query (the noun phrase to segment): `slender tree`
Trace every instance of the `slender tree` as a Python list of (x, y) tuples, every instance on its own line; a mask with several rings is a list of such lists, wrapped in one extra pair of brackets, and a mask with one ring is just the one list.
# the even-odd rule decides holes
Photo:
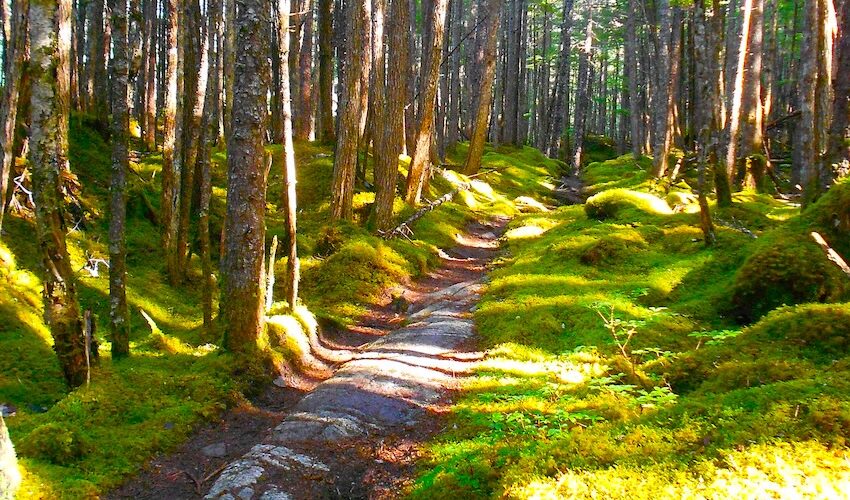
[(431, 152), (434, 130), (434, 115), (442, 56), (445, 21), (447, 6), (447, 0), (434, 0), (432, 18), (430, 44), (428, 51), (428, 73), (422, 84), (420, 95), (420, 105), (421, 113), (413, 156), (411, 162), (407, 180), (406, 197), (407, 204), (415, 205), (419, 203), (424, 186), (430, 173)]
[(30, 160), (35, 207), (37, 237), (42, 260), (43, 296), (45, 321), (50, 328), (56, 352), (67, 383), (74, 388), (86, 381), (86, 349), (74, 274), (66, 244), (65, 212), (61, 172), (66, 169), (68, 140), (70, 57), (70, 28), (71, 0), (38, 0), (29, 6), (29, 29), (31, 49), (30, 75), (32, 80), (30, 111)]
[(220, 316), (224, 334), (224, 346), (230, 351), (246, 353), (256, 349), (264, 328), (264, 266), (266, 167), (264, 140), (267, 118), (267, 96), (270, 78), (266, 47), (266, 28), (269, 22), (266, 0), (242, 0), (233, 25), (237, 34), (234, 47), (235, 61), (233, 89), (232, 130), (228, 145), (228, 185), (224, 231), (227, 237), (224, 243), (222, 273), (223, 278)]
[(172, 284), (176, 284), (178, 275), (177, 250), (177, 234), (179, 214), (179, 191), (181, 179), (180, 162), (175, 160), (180, 154), (179, 150), (175, 152), (177, 133), (176, 122), (178, 91), (178, 25), (180, 6), (180, 0), (165, 0), (166, 4), (166, 51), (164, 87), (165, 93), (163, 112), (163, 163), (162, 174), (161, 229), (162, 246), (165, 254), (166, 271)]
[(17, 121), (18, 105), (24, 58), (27, 32), (27, 20), (29, 4), (29, 0), (16, 0), (12, 2), (10, 29), (10, 36), (6, 38), (8, 45), (4, 45), (5, 53), (4, 63), (5, 67), (5, 82), (2, 94), (2, 104), (0, 104), (0, 135), (0, 141), (3, 145), (0, 149), (0, 233), (2, 233), (3, 222), (6, 209), (9, 186), (9, 181), (14, 163), (14, 144)]
[(290, 22), (290, 0), (280, 0), (278, 6), (280, 59), (281, 63), (281, 101), (283, 136), (283, 169), (282, 176), (283, 184), (281, 206), (284, 211), (287, 234), (287, 264), (285, 280), (286, 299), (291, 309), (296, 306), (298, 297), (299, 274), (299, 263), (297, 250), (296, 199), (296, 176), (295, 153), (293, 143), (293, 133), (291, 95), (289, 78), (290, 70), (289, 65), (290, 39), (288, 35)]
[(112, 146), (112, 166), (110, 190), (111, 198), (110, 207), (109, 242), (110, 328), (113, 358), (120, 358), (129, 355), (129, 317), (126, 294), (127, 271), (126, 266), (126, 213), (127, 197), (126, 178), (129, 167), (128, 147), (129, 131), (129, 108), (128, 55), (127, 0), (109, 0), (110, 19), (112, 30), (112, 56), (110, 64), (112, 112), (111, 132)]
[(488, 0), (487, 7), (486, 40), (484, 46), (483, 55), (484, 59), (480, 84), (481, 90), (475, 101), (477, 105), (475, 111), (469, 150), (465, 165), (464, 172), (470, 175), (477, 173), (480, 168), (487, 132), (489, 126), (491, 105), (496, 65), (496, 51), (500, 13), (502, 4), (502, 0)]

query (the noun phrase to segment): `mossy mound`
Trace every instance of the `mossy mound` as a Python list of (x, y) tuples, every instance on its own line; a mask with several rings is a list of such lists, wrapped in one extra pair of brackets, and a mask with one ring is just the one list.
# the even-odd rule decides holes
[(632, 217), (638, 218), (642, 215), (668, 215), (673, 213), (665, 201), (651, 194), (627, 189), (612, 189), (596, 195), (588, 199), (585, 205), (585, 212), (589, 218), (600, 220)]
[(648, 243), (638, 231), (632, 230), (621, 231), (611, 235), (605, 236), (592, 243), (582, 250), (579, 256), (580, 261), (586, 265), (610, 265), (618, 263), (631, 256), (636, 252), (642, 251), (648, 248)]
[(778, 306), (799, 304), (809, 302), (837, 302), (850, 297), (850, 280), (831, 262), (810, 236), (811, 231), (819, 231), (841, 255), (847, 256), (850, 252), (850, 182), (845, 181), (833, 187), (815, 204), (786, 224), (767, 233), (759, 242), (737, 273), (732, 290), (732, 301), (728, 312), (741, 322), (753, 322)]

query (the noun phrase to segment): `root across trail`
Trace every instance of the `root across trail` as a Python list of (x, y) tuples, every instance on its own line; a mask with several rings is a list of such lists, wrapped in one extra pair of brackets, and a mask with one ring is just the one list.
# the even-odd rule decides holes
[[(388, 311), (377, 311), (367, 323), (370, 334), (338, 333), (337, 343), (349, 344), (354, 358), (340, 365), (333, 375), (305, 393), (289, 388), (270, 387), (254, 407), (230, 410), (221, 424), (202, 430), (177, 454), (155, 461), (150, 469), (112, 494), (111, 498), (181, 498), (238, 499), (393, 498), (410, 478), (423, 441), (441, 429), (443, 411), (461, 380), (482, 356), (474, 350), (474, 325), (471, 317), (489, 264), (498, 250), (498, 238), (507, 221), (499, 218), (491, 222), (469, 224), (466, 233), (455, 236), (459, 246), (442, 252), (443, 265), (405, 291), (404, 296), (409, 305), (403, 326)], [(387, 332), (376, 338), (375, 331)]]

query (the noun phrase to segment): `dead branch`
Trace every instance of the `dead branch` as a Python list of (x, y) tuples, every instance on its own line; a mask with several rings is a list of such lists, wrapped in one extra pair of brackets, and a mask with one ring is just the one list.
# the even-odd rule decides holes
[(828, 259), (834, 263), (850, 278), (850, 266), (828, 243), (818, 232), (812, 232), (811, 235), (814, 240), (824, 251)]

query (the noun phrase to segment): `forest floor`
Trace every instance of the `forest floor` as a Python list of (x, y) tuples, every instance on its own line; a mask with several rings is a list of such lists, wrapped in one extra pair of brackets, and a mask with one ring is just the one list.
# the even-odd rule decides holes
[[(472, 222), (458, 238), (460, 245), (441, 253), (442, 266), (404, 289), (403, 299), (373, 308), (364, 324), (344, 332), (331, 330), (322, 340), (326, 347), (356, 351), (352, 360), (341, 364), (334, 375), (306, 393), (296, 389), (270, 386), (250, 405), (241, 405), (227, 412), (219, 423), (200, 430), (178, 452), (154, 460), (143, 473), (114, 492), (107, 498), (191, 498), (206, 492), (208, 498), (225, 498), (228, 493), (240, 498), (304, 498), (393, 498), (413, 478), (414, 466), (425, 441), (435, 435), (445, 423), (443, 415), (461, 376), (468, 374), (483, 354), (475, 350), (474, 330), (469, 310), (474, 308), (489, 263), (498, 253), (498, 239), (508, 219), (496, 218), (489, 222)], [(401, 306), (407, 314), (397, 314)], [(374, 334), (387, 333), (376, 340)]]

